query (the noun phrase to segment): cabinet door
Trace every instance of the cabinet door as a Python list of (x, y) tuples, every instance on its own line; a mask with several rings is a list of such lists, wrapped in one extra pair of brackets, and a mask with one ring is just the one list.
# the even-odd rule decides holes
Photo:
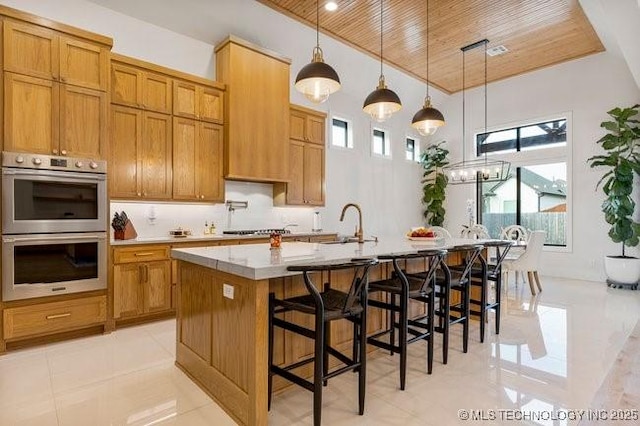
[(61, 85), (60, 96), (60, 154), (65, 155), (88, 158), (105, 158), (107, 145), (106, 141), (107, 133), (108, 107), (106, 94), (100, 91), (67, 85)]
[(171, 260), (164, 260), (166, 261), (148, 262), (141, 265), (143, 269), (142, 285), (143, 291), (143, 313), (151, 313), (165, 311), (171, 309), (171, 292), (172, 288), (171, 279)]
[(101, 46), (64, 36), (60, 36), (60, 80), (65, 83), (92, 89), (106, 91), (108, 83), (109, 51)]
[(10, 73), (5, 73), (4, 78), (4, 150), (45, 154), (57, 154), (59, 138), (59, 85), (51, 81)]
[(171, 116), (163, 114), (148, 112), (143, 112), (143, 128), (140, 159), (142, 182), (142, 197), (154, 199), (170, 199), (172, 191), (172, 145)]
[(172, 79), (168, 77), (153, 73), (145, 72), (143, 74), (143, 90), (142, 103), (144, 108), (148, 110), (170, 114), (172, 110)]
[(59, 71), (59, 38), (54, 31), (37, 26), (16, 22), (9, 20), (4, 20), (4, 34), (3, 51), (4, 70), (51, 80), (58, 77)]
[(206, 201), (224, 201), (224, 183), (222, 171), (223, 165), (223, 129), (220, 125), (201, 122), (199, 125), (199, 133), (198, 142), (196, 146), (196, 186), (200, 195), (200, 199)]
[(135, 68), (121, 64), (113, 63), (111, 67), (111, 102), (118, 104), (136, 107), (140, 107), (142, 96), (142, 72)]
[(287, 185), (287, 193), (286, 198), (287, 204), (305, 204), (304, 191), (304, 185), (303, 181), (304, 177), (304, 156), (305, 144), (294, 140), (292, 140), (290, 144), (289, 155), (290, 177), (291, 181)]
[(308, 115), (306, 122), (306, 137), (307, 141), (312, 143), (324, 145), (325, 141), (325, 120), (324, 118), (312, 115)]
[(301, 141), (305, 141), (306, 131), (306, 114), (300, 111), (292, 109), (290, 112), (290, 138), (295, 139)]
[(199, 87), (198, 94), (196, 101), (198, 105), (198, 119), (223, 124), (223, 92), (213, 88), (205, 87)]
[(143, 275), (142, 269), (140, 263), (131, 263), (129, 264), (119, 264), (114, 266), (113, 282), (114, 288), (114, 318), (119, 318), (134, 317), (140, 315), (143, 311), (143, 304), (142, 300), (143, 294), (141, 282)]
[(324, 163), (325, 157), (324, 146), (307, 143), (304, 147), (304, 165), (303, 169), (304, 175), (304, 199), (306, 204), (315, 205), (324, 205), (324, 181)]
[(173, 114), (177, 116), (195, 119), (198, 114), (197, 105), (197, 86), (194, 84), (181, 81), (174, 81), (173, 88)]
[(142, 111), (137, 109), (112, 105), (111, 110), (111, 146), (109, 160), (109, 194), (111, 198), (136, 198), (141, 196), (140, 190), (141, 186), (141, 174), (139, 173), (141, 161), (140, 157), (142, 136)]
[(198, 124), (196, 121), (182, 118), (174, 117), (173, 121), (174, 125), (173, 164), (173, 198), (175, 199), (195, 201), (198, 197), (196, 182), (196, 148), (198, 136)]

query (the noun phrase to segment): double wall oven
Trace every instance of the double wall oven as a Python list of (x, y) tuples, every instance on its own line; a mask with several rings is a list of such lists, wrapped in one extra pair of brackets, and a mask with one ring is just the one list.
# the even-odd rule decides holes
[(106, 162), (86, 159), (6, 152), (2, 152), (2, 298), (7, 301), (86, 291), (106, 288), (107, 276), (107, 217)]

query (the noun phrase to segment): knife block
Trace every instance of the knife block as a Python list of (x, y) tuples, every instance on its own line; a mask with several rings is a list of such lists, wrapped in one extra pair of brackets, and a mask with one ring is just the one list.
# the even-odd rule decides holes
[(114, 239), (117, 240), (123, 240), (134, 239), (137, 237), (137, 233), (133, 225), (130, 220), (127, 220), (124, 230), (118, 231), (119, 230), (114, 231)]

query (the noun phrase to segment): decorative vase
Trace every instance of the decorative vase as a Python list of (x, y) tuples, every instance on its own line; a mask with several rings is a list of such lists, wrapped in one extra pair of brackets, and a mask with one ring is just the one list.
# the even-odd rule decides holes
[(604, 262), (605, 266), (605, 271), (608, 278), (607, 282), (610, 286), (623, 285), (637, 287), (640, 280), (640, 258), (627, 256), (605, 256)]

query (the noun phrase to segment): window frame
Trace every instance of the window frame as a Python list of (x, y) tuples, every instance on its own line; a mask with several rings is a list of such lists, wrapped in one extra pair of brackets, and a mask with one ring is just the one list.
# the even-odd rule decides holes
[[(513, 171), (520, 167), (525, 167), (564, 162), (566, 166), (567, 193), (566, 198), (567, 209), (566, 214), (566, 246), (548, 245), (544, 244), (543, 251), (548, 252), (554, 252), (573, 253), (573, 158), (572, 153), (573, 131), (573, 119), (571, 110), (550, 115), (495, 126), (485, 129), (477, 129), (473, 134), (473, 153), (476, 158), (484, 158), (484, 154), (478, 156), (476, 141), (479, 134), (488, 133), (533, 125), (562, 119), (566, 119), (566, 143), (561, 146), (552, 146), (542, 149), (487, 154), (492, 159), (510, 161)], [(476, 206), (476, 216), (478, 223), (482, 222), (481, 182), (477, 182), (475, 190)], [(517, 185), (517, 189), (519, 192), (521, 186)]]
[[(510, 148), (499, 151), (488, 151), (485, 153), (489, 156), (526, 152), (542, 149), (563, 148), (567, 146), (568, 142), (568, 133), (567, 128), (569, 124), (566, 117), (557, 116), (557, 117), (551, 119), (533, 122), (516, 126), (506, 127), (474, 133), (474, 140), (475, 156), (480, 157), (484, 156), (484, 152), (481, 152), (482, 143), (479, 142), (478, 138), (482, 135), (508, 131), (516, 131), (515, 142), (515, 147)], [(566, 141), (564, 142), (564, 146), (557, 142), (554, 142), (539, 144), (537, 149), (525, 149), (528, 147), (523, 147), (521, 133), (522, 129), (547, 123), (557, 121), (563, 121), (567, 122), (565, 124)]]
[[(329, 122), (330, 134), (330, 139), (329, 144), (330, 148), (334, 148), (338, 150), (353, 151), (355, 148), (355, 143), (353, 135), (353, 120), (344, 117), (344, 115), (338, 114), (331, 114)], [(334, 126), (333, 121), (336, 120), (346, 123), (346, 140), (347, 146), (337, 145), (334, 144), (334, 137), (333, 132)]]
[[(412, 163), (420, 163), (421, 149), (421, 140), (417, 137), (413, 135), (409, 134), (405, 136), (404, 141), (405, 141), (404, 148), (405, 155), (404, 156), (405, 161), (408, 161)], [(407, 150), (407, 144), (410, 139), (414, 142), (413, 153), (413, 159), (408, 159), (406, 155), (408, 151)]]
[[(371, 140), (370, 148), (372, 157), (375, 157), (389, 160), (393, 158), (392, 153), (392, 142), (391, 133), (389, 129), (384, 128), (376, 126), (372, 126), (370, 134)], [(383, 132), (383, 153), (381, 154), (374, 151), (375, 136), (375, 132)], [(385, 153), (387, 145), (389, 150), (388, 154)]]

